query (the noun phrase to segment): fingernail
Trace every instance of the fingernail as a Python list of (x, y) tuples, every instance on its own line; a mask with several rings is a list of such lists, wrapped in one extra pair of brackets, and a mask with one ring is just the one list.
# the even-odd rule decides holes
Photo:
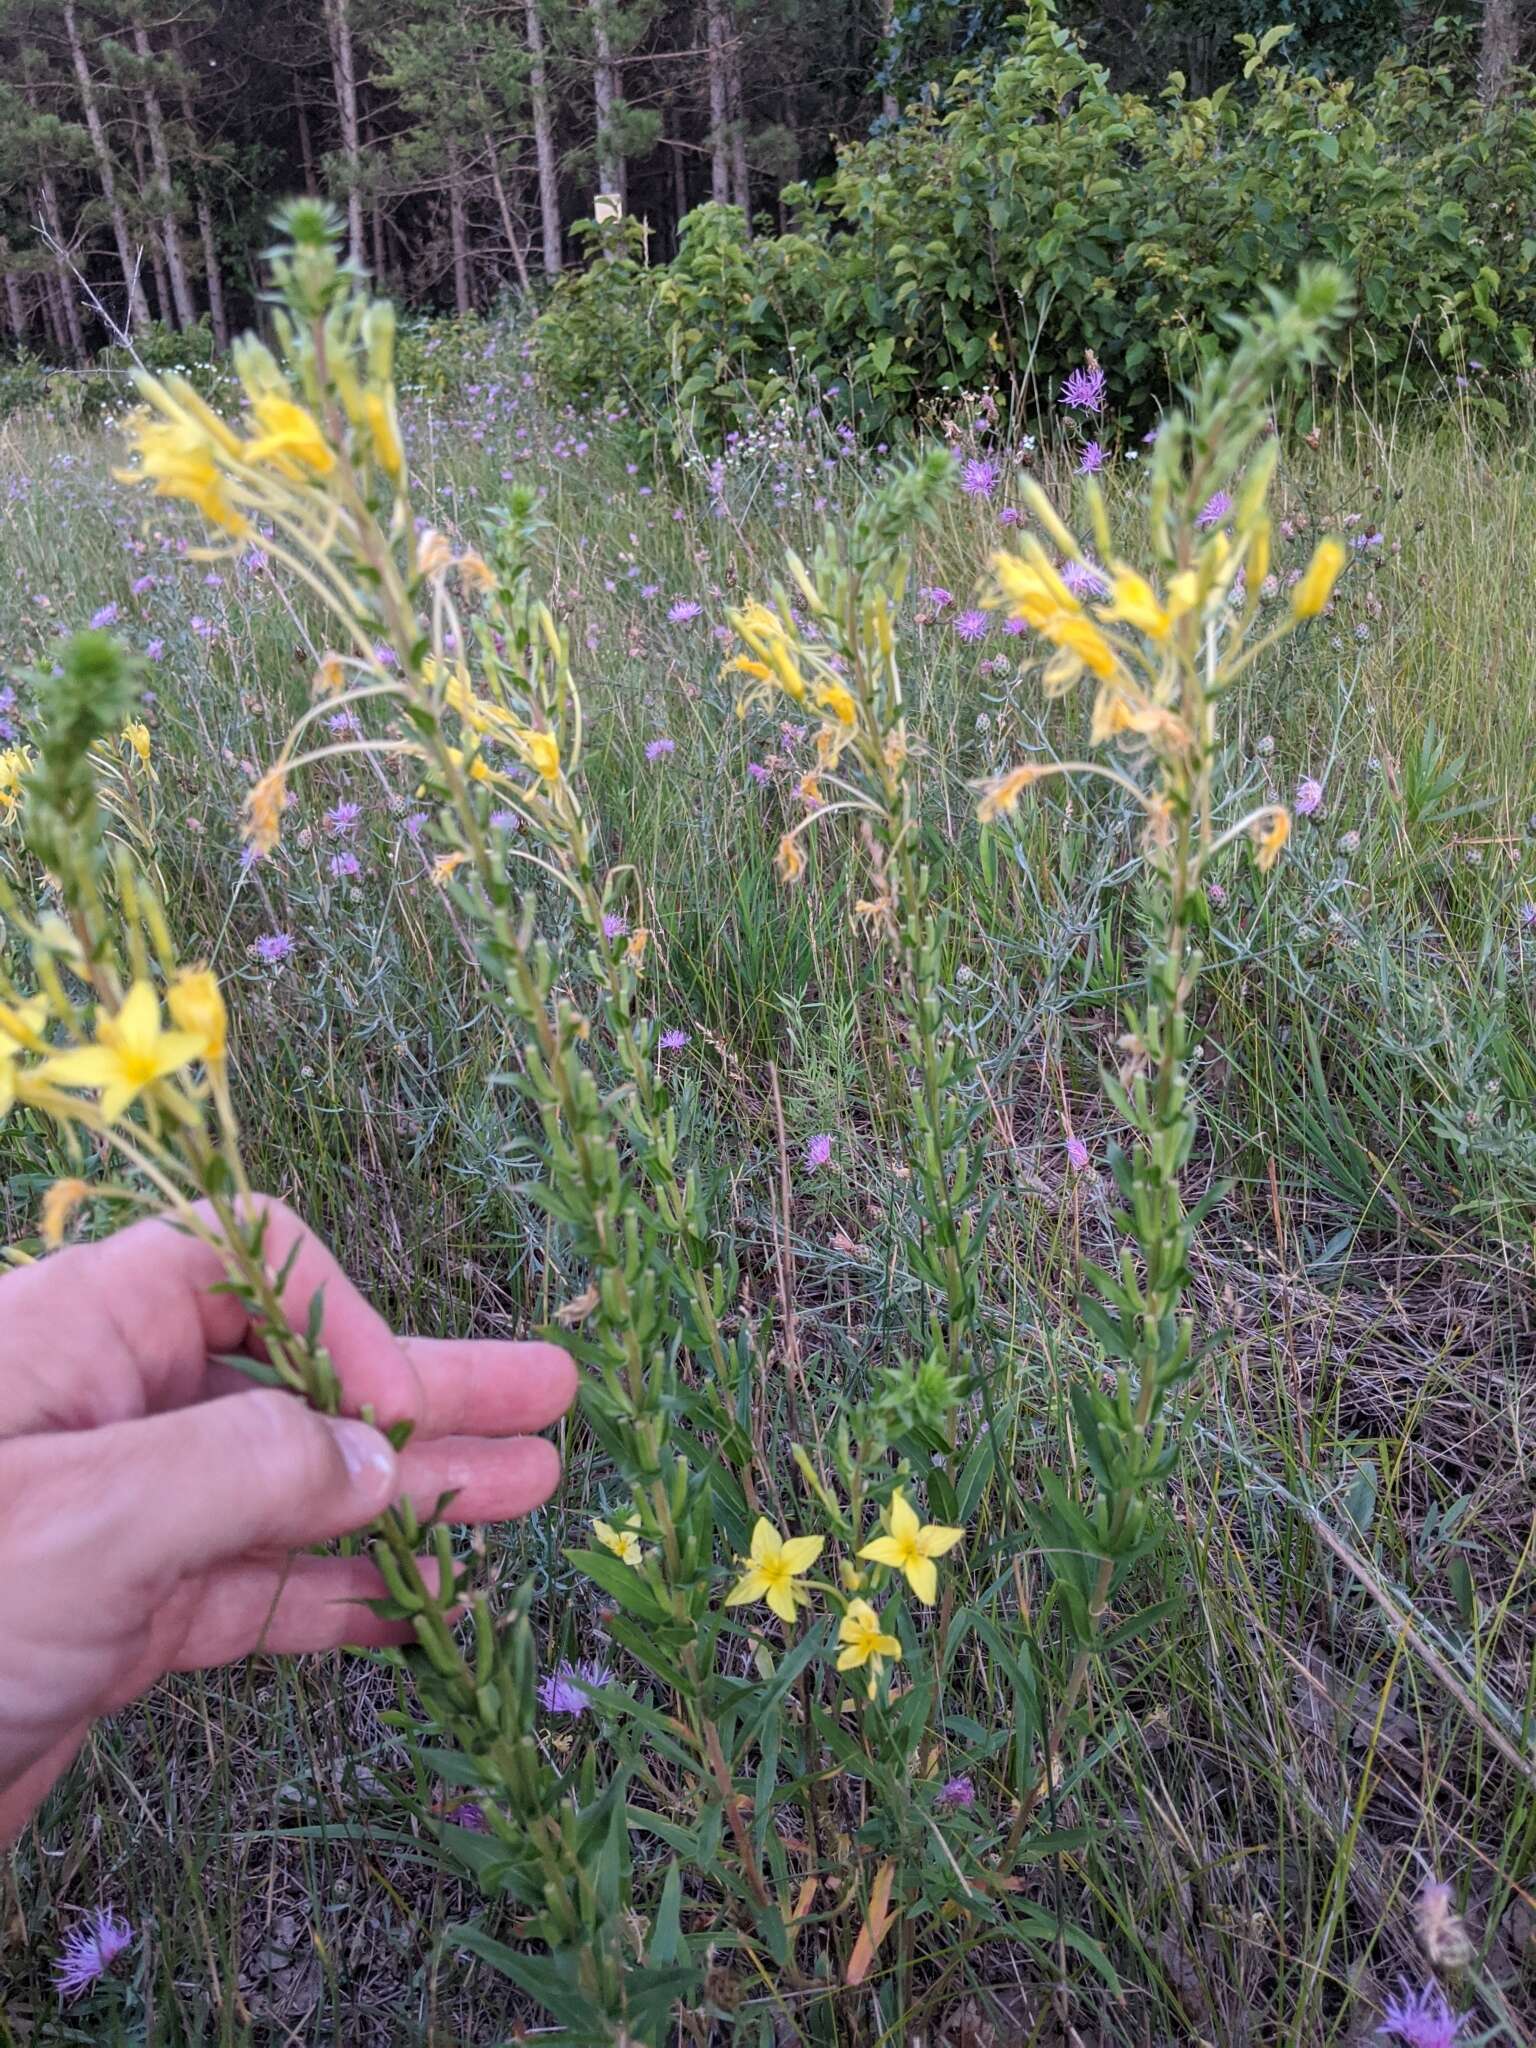
[(393, 1484), (397, 1462), (395, 1452), (381, 1432), (360, 1421), (349, 1418), (328, 1418), (328, 1425), (354, 1486), (371, 1497), (382, 1497)]

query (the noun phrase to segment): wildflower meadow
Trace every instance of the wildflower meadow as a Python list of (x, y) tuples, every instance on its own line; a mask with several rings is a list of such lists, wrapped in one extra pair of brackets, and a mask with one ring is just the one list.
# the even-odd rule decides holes
[(293, 201), (265, 261), (270, 315), (211, 382), (141, 368), (101, 423), (24, 410), (0, 425), (0, 1184), (16, 1263), (154, 1210), (207, 1241), (263, 1339), (249, 1370), (330, 1414), (342, 1399), (319, 1313), (272, 1251), (270, 1197), (306, 1218), (400, 1328), (553, 1337), (582, 1369), (551, 1506), (480, 1535), (403, 1503), (359, 1535), (414, 1646), (178, 1677), (100, 1727), (10, 1857), (0, 2041), (1118, 2044), (1527, 2042), (1536, 2013), (1529, 1409), (1536, 1208), (1536, 806), (1529, 390), (1509, 371), (1496, 435), (1468, 378), (1382, 416), (1330, 380), (1358, 305), (1348, 272), (1321, 262), (1230, 315), (1197, 377), (1129, 429), (1091, 352), (1027, 415), (976, 382), (900, 430), (861, 417), (835, 374), (784, 385), (708, 446), (551, 390), (523, 317), (484, 322), (453, 379), (405, 375), (423, 349), (344, 251), (330, 208)]

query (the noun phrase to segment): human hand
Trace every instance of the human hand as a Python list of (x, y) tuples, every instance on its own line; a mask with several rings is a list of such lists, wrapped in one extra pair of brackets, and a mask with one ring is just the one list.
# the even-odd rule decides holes
[(302, 1329), (314, 1294), (323, 1289), (322, 1332), (351, 1414), (369, 1405), (380, 1426), (410, 1419), (416, 1431), (398, 1455), (381, 1432), (356, 1419), (325, 1419), (285, 1392), (256, 1387), (209, 1354), (239, 1352), (250, 1334), (244, 1305), (216, 1288), (225, 1270), (211, 1247), (162, 1221), (141, 1222), (96, 1245), (67, 1249), (0, 1278), (0, 1842), (16, 1833), (75, 1754), (94, 1719), (132, 1700), (167, 1672), (224, 1664), (258, 1650), (287, 1653), (411, 1641), (409, 1627), (380, 1620), (363, 1604), (386, 1590), (367, 1559), (290, 1555), (359, 1527), (406, 1494), (423, 1515), (451, 1490), (455, 1522), (494, 1522), (524, 1514), (551, 1496), (561, 1467), (553, 1445), (524, 1433), (552, 1425), (574, 1398), (576, 1371), (567, 1353), (547, 1343), (396, 1338), (300, 1218), (267, 1200), (266, 1258), (274, 1275), (298, 1246), (285, 1280), (283, 1305)]

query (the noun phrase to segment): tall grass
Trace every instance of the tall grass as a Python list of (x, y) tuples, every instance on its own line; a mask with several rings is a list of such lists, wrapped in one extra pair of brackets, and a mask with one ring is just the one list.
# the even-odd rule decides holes
[[(1195, 1260), (1206, 1325), (1223, 1330), (1150, 1601), (1176, 1603), (1151, 1644), (1101, 1665), (1097, 1742), (1067, 1773), (1054, 1823), (1082, 1834), (1039, 1871), (1038, 1900), (1106, 1945), (1121, 1993), (1063, 1964), (1058, 1982), (1000, 1948), (957, 1949), (905, 2033), (939, 2041), (1363, 2043), (1396, 1976), (1423, 1974), (1411, 1904), (1427, 1875), (1451, 1880), (1480, 1948), (1464, 1989), (1489, 2040), (1525, 2041), (1536, 2002), (1529, 1455), (1536, 1188), (1536, 594), (1528, 563), (1536, 490), (1520, 458), (1453, 411), (1411, 429), (1346, 414), (1317, 447), (1286, 445), (1277, 509), (1298, 524), (1282, 574), (1330, 524), (1361, 540), (1332, 612), (1246, 684), (1232, 779), (1260, 800), (1316, 778), (1324, 794), (1271, 878), (1236, 863), (1209, 905), (1196, 1181), (1234, 1179)], [(510, 475), (544, 488), (539, 572), (571, 637), (591, 721), (587, 773), (613, 862), (631, 862), (653, 942), (655, 1014), (688, 1035), (672, 1066), (681, 1142), (756, 1300), (777, 1305), (781, 1369), (757, 1374), (749, 1424), (761, 1447), (829, 1429), (913, 1311), (900, 1247), (912, 1213), (890, 1106), (903, 1051), (884, 1037), (843, 869), (824, 846), (790, 895), (771, 870), (807, 759), (794, 733), (737, 720), (713, 629), (862, 477), (770, 448), (737, 461), (727, 490), (633, 472), (612, 426), (545, 414), (507, 356), (475, 391), (416, 413), (412, 454), (447, 522), (484, 541)], [(413, 776), (357, 759), (307, 778), (278, 856), (241, 868), (239, 800), (307, 699), (319, 646), (262, 567), (185, 557), (176, 516), (147, 516), (108, 483), (109, 441), (14, 421), (0, 431), (0, 640), (18, 672), (109, 603), (134, 644), (164, 643), (152, 677), (157, 861), (185, 942), (236, 983), (237, 1075), (258, 1178), (308, 1213), (402, 1326), (496, 1331), (546, 1319), (581, 1286), (525, 1194), (533, 1137), (499, 1070), (503, 1046), (412, 837)], [(376, 1716), (396, 1700), (389, 1672), (339, 1660), (178, 1681), (102, 1730), (17, 1851), (10, 1872), (0, 2040), (489, 2042), (527, 2016), (503, 1983), (440, 1938), (467, 1910), (400, 1803), (441, 1804)], [(1010, 492), (987, 498), (959, 499), (921, 546), (906, 623), (926, 855), (948, 912), (944, 995), (976, 1065), (991, 1192), (986, 1301), (1003, 1365), (993, 1395), (1007, 1472), (967, 1553), (976, 1571), (1006, 1570), (1025, 1612), (1042, 1590), (1017, 1514), (1052, 1451), (1081, 1263), (1111, 1243), (1098, 1068), (1112, 1056), (1136, 970), (1123, 877), (1136, 858), (1136, 823), (1115, 801), (1049, 784), (980, 866), (969, 782), (1067, 738), (1067, 712), (1040, 707), (1023, 640), (955, 631)], [(565, 1531), (604, 1503), (609, 1473), (576, 1430), (561, 1504), (495, 1539), (495, 1568), (537, 1579), (548, 1651), (573, 1655), (602, 1628), (592, 1589), (562, 1558)], [(61, 2021), (47, 1967), (67, 1907), (115, 1903), (143, 1930), (132, 1978)], [(0, 1133), (5, 1235), (35, 1250), (36, 1200), (62, 1164), (44, 1128), (13, 1120)], [(743, 2039), (793, 2038), (768, 1986), (721, 1983)], [(807, 1140), (826, 1133), (831, 1160), (807, 1171)], [(339, 802), (362, 807), (350, 831), (325, 823)], [(995, 1717), (977, 1668), (976, 1723)]]

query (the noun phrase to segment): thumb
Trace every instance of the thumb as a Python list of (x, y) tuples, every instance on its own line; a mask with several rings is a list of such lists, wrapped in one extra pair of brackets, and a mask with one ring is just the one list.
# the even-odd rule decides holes
[(383, 1434), (358, 1420), (325, 1418), (282, 1391), (258, 1390), (108, 1426), (69, 1440), (88, 1472), (76, 1472), (76, 1482), (94, 1487), (98, 1516), (110, 1526), (101, 1530), (100, 1566), (115, 1578), (154, 1578), (167, 1571), (179, 1576), (256, 1551), (304, 1548), (360, 1527), (387, 1506), (399, 1487), (396, 1454)]

